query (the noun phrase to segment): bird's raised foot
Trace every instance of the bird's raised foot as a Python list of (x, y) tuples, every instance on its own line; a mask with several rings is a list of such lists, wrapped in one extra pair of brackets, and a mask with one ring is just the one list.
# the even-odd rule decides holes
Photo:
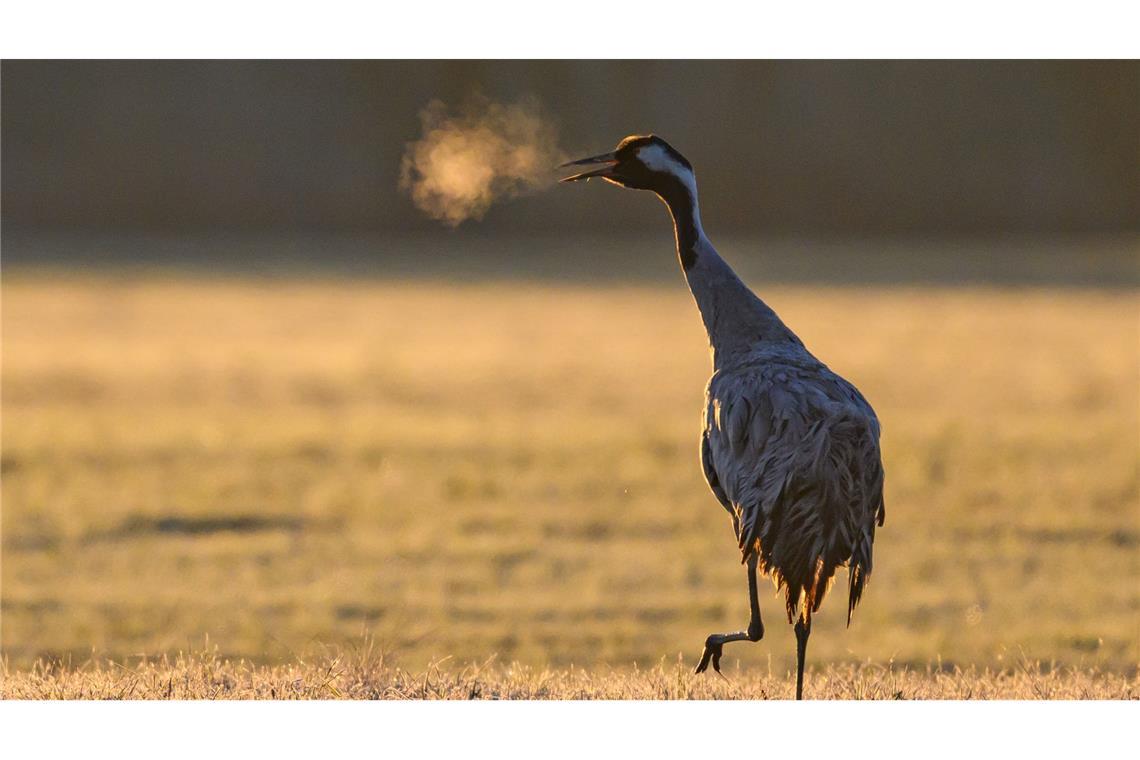
[(695, 669), (694, 673), (698, 674), (706, 671), (711, 662), (714, 671), (724, 678), (723, 674), (720, 670), (720, 661), (723, 651), (723, 646), (725, 642), (725, 638), (721, 635), (717, 634), (710, 634), (706, 640), (703, 654), (701, 659)]

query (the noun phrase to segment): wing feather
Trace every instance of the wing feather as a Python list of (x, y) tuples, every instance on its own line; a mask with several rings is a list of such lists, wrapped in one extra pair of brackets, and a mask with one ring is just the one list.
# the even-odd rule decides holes
[(758, 552), (761, 565), (785, 591), (790, 621), (804, 598), (804, 615), (817, 610), (837, 567), (845, 564), (850, 569), (849, 618), (870, 573), (874, 530), (884, 517), (882, 494), (883, 474), (879, 449), (879, 423), (870, 406), (854, 387), (819, 363), (767, 361), (754, 366), (714, 374), (708, 388), (706, 422), (702, 437), (702, 462), (709, 485), (733, 518), (733, 527), (744, 559)]

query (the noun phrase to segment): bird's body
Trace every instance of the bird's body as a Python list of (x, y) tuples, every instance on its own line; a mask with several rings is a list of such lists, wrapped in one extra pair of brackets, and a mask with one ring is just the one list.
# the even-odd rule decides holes
[(700, 457), (706, 479), (717, 499), (729, 513), (743, 562), (748, 566), (752, 617), (747, 631), (709, 635), (698, 673), (711, 663), (717, 671), (724, 643), (743, 640), (758, 641), (763, 635), (756, 588), (756, 571), (767, 573), (784, 592), (789, 623), (795, 622), (798, 646), (797, 699), (802, 696), (803, 667), (812, 614), (817, 611), (838, 566), (849, 567), (848, 623), (871, 570), (875, 528), (883, 522), (883, 472), (879, 447), (880, 426), (872, 407), (857, 389), (814, 357), (771, 309), (745, 285), (709, 242), (701, 225), (695, 178), (690, 164), (659, 137), (627, 137), (613, 153), (574, 163), (607, 163), (606, 167), (567, 179), (582, 179), (597, 176), (626, 187), (652, 190), (667, 204), (674, 220), (678, 257), (707, 332), (713, 363), (700, 439)]
[(871, 549), (876, 525), (882, 517), (882, 470), (879, 464), (878, 423), (873, 411), (856, 389), (797, 345), (761, 348), (739, 365), (716, 371), (709, 382), (701, 452), (705, 475), (711, 489), (730, 514), (743, 560), (758, 552), (759, 566), (785, 590), (789, 623), (798, 614), (802, 596), (804, 618), (817, 610), (837, 566), (850, 565), (849, 613), (855, 607), (871, 565)]

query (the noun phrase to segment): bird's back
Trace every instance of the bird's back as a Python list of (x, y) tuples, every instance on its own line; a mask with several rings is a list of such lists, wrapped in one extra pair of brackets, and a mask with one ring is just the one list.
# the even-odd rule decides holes
[(744, 559), (756, 552), (762, 568), (785, 590), (789, 622), (799, 612), (807, 616), (817, 609), (838, 566), (847, 565), (850, 572), (849, 619), (871, 568), (873, 534), (883, 518), (883, 475), (879, 447), (879, 423), (870, 405), (853, 385), (831, 371), (796, 341), (760, 342), (748, 354), (716, 369), (708, 385), (706, 417), (702, 438), (702, 460), (709, 485), (731, 515)]

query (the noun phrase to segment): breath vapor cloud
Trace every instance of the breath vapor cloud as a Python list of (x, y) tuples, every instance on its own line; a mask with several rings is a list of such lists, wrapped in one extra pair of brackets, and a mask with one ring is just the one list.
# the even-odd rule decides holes
[(432, 101), (420, 114), (424, 136), (406, 146), (401, 167), (400, 188), (409, 194), (417, 207), (434, 218), (454, 227), (469, 219), (481, 219), (494, 202), (536, 190), (553, 181), (552, 169), (562, 162), (556, 128), (542, 113), (537, 102), (530, 99), (511, 104), (501, 104), (479, 97), (470, 100), (454, 115), (442, 101)]

